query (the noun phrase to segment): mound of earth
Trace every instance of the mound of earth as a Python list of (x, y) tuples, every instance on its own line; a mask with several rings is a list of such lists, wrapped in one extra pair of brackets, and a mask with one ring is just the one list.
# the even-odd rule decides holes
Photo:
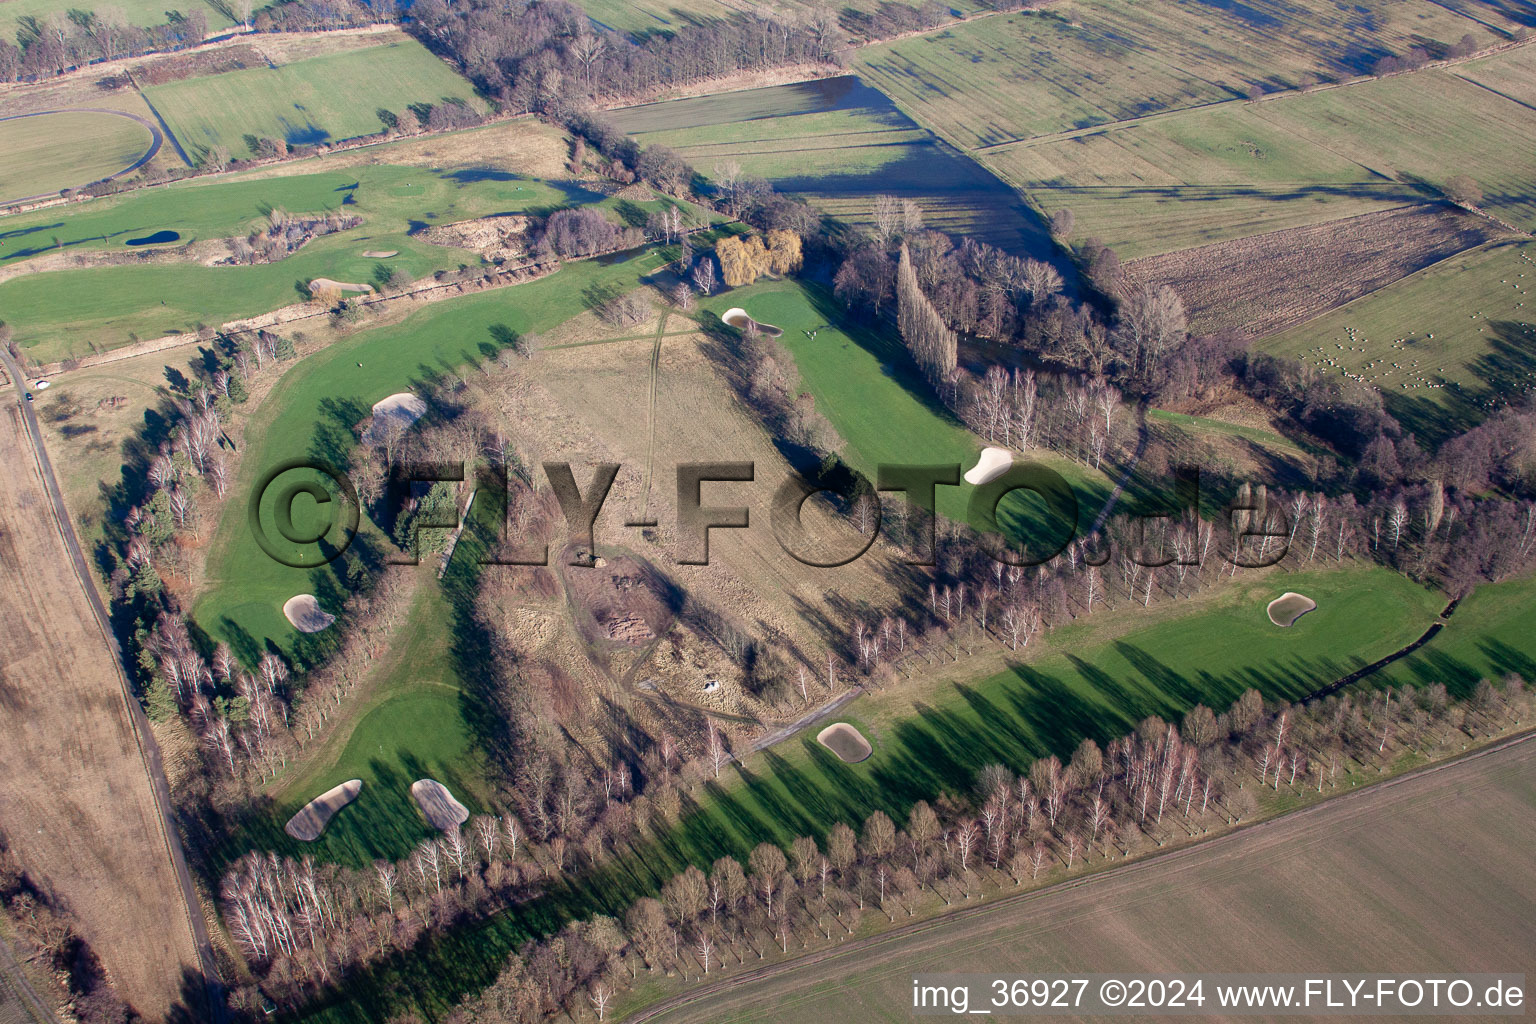
[(435, 780), (423, 779), (412, 783), (411, 794), (427, 821), (435, 828), (446, 831), (467, 821), (469, 813), (466, 807), (456, 800), (446, 786)]
[(303, 633), (315, 633), (323, 631), (335, 622), (335, 617), (321, 609), (315, 596), (310, 594), (301, 594), (288, 599), (283, 606), (283, 614), (294, 627)]
[(406, 392), (391, 395), (372, 406), (372, 419), (363, 434), (363, 441), (373, 443), (383, 438), (391, 427), (397, 425), (400, 430), (406, 430), (427, 413), (426, 403), (417, 395)]
[(973, 485), (981, 485), (995, 479), (1012, 466), (1012, 455), (1005, 449), (994, 447), (987, 447), (983, 451), (975, 467), (965, 473), (965, 481)]
[(330, 820), (337, 812), (355, 799), (364, 785), (361, 779), (352, 779), (325, 792), (308, 803), (286, 823), (285, 832), (292, 837), (307, 842), (312, 842), (319, 838)]
[(495, 262), (524, 257), (528, 248), (526, 235), (530, 221), (526, 216), (508, 214), (480, 218), (426, 228), (420, 235), (425, 241), (436, 245), (477, 251), (484, 257)]
[(1267, 605), (1267, 615), (1276, 626), (1287, 627), (1292, 625), (1303, 615), (1317, 607), (1316, 602), (1302, 594), (1287, 591)]
[(872, 754), (872, 747), (859, 731), (850, 724), (838, 722), (826, 727), (817, 736), (817, 741), (832, 751), (845, 763), (856, 763), (864, 760)]
[(341, 292), (370, 293), (374, 291), (373, 287), (367, 284), (340, 282), (324, 277), (317, 277), (310, 281), (309, 288), (312, 295), (317, 295), (328, 289), (334, 289)]
[(589, 639), (638, 646), (649, 642), (669, 628), (674, 617), (669, 598), (673, 588), (655, 569), (630, 555), (606, 559), (600, 567), (569, 567), (564, 570), (567, 589), (575, 606), (578, 623)]

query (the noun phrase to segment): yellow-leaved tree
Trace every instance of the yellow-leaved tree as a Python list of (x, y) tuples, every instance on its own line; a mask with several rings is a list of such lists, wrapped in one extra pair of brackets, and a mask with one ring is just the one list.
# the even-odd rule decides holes
[(766, 238), (770, 272), (776, 275), (786, 275), (798, 271), (803, 265), (802, 240), (798, 234), (789, 230), (776, 229), (768, 231)]
[(716, 246), (715, 253), (720, 263), (723, 280), (729, 287), (738, 287), (752, 283), (756, 278), (769, 271), (771, 260), (761, 238), (757, 236), (746, 238), (733, 236), (722, 239)]

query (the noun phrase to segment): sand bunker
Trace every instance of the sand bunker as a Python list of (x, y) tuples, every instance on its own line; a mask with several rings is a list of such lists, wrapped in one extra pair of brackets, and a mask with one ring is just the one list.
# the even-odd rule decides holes
[(318, 277), (310, 281), (309, 288), (312, 295), (317, 295), (328, 288), (332, 288), (342, 292), (351, 292), (370, 293), (374, 291), (372, 285), (355, 283), (339, 282), (325, 277)]
[(1291, 592), (1287, 592), (1267, 605), (1268, 618), (1277, 626), (1288, 627), (1292, 625), (1303, 615), (1317, 607), (1316, 602), (1302, 594)]
[(1012, 466), (1012, 454), (1005, 449), (994, 447), (988, 447), (983, 450), (976, 466), (966, 473), (964, 479), (972, 485), (981, 485), (995, 479)]
[(857, 729), (846, 723), (835, 723), (823, 729), (817, 736), (817, 741), (831, 750), (845, 763), (857, 763), (869, 757), (873, 748)]
[(406, 392), (391, 395), (372, 406), (372, 421), (363, 434), (363, 441), (373, 443), (384, 437), (391, 426), (397, 424), (402, 431), (408, 428), (427, 413), (427, 405), (421, 398), (411, 393)]
[(780, 338), (783, 332), (781, 328), (755, 321), (742, 308), (731, 308), (724, 313), (721, 318), (726, 324), (745, 331), (750, 326), (755, 326), (758, 332), (772, 338)]
[(380, 259), (387, 259), (398, 255), (398, 250), (367, 250), (362, 253), (363, 258)]
[(353, 779), (331, 789), (312, 800), (289, 820), (285, 826), (287, 834), (302, 841), (313, 842), (319, 837), (335, 813), (355, 799), (361, 790), (363, 783), (361, 779)]
[(455, 799), (444, 785), (432, 779), (421, 779), (412, 784), (411, 793), (427, 821), (435, 828), (445, 831), (463, 823), (470, 817), (467, 808)]
[(335, 617), (321, 609), (315, 596), (310, 594), (301, 594), (291, 598), (283, 605), (283, 614), (294, 627), (304, 633), (317, 633), (331, 626), (335, 621)]

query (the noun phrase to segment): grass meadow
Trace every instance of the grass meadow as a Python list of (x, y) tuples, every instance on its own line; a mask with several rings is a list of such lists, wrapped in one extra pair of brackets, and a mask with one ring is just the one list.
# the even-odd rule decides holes
[(1536, 242), (1511, 240), (1468, 251), (1389, 285), (1308, 322), (1255, 344), (1258, 350), (1299, 357), (1325, 373), (1352, 373), (1381, 389), (1388, 409), (1421, 438), (1434, 442), (1480, 421), (1490, 412), (1536, 390)]
[(273, 68), (256, 68), (193, 78), (145, 88), (144, 93), (194, 159), (201, 161), (212, 146), (222, 145), (236, 158), (252, 155), (245, 136), (268, 137), (296, 145), (315, 145), (376, 133), (384, 127), (377, 112), (382, 108), (396, 113), (414, 104), (437, 104), (453, 98), (481, 107), (469, 83), (412, 38), (401, 35), (391, 43), (311, 58)]
[[(741, 16), (742, 8), (728, 0), (581, 0), (580, 6), (598, 26), (638, 38), (712, 20), (726, 20)], [(879, 0), (851, 0), (834, 8), (845, 24), (857, 24), (859, 14), (870, 12), (879, 6)], [(810, 13), (817, 6), (810, 0), (787, 0), (776, 7), (781, 14), (790, 16)], [(946, 5), (949, 10), (969, 15), (987, 9), (979, 0), (954, 0)]]
[(661, 143), (680, 151), (701, 173), (712, 177), (716, 164), (735, 159), (746, 173), (762, 176), (783, 191), (800, 195), (834, 218), (856, 225), (872, 221), (874, 197), (883, 193), (911, 199), (923, 207), (926, 225), (959, 236), (968, 235), (1015, 252), (1048, 253), (1050, 244), (1037, 217), (1006, 184), (911, 121), (885, 97), (850, 75), (819, 81), (662, 102), (612, 111), (613, 120), (643, 144)]
[[(242, 235), (276, 206), (298, 214), (342, 209), (365, 218), (358, 228), (317, 238), (286, 259), (266, 265), (209, 267), (190, 261), (88, 267), (23, 275), (0, 284), (0, 301), (20, 343), (40, 362), (109, 349), (131, 342), (222, 323), (308, 299), (306, 283), (315, 276), (371, 283), (399, 268), (415, 276), (479, 263), (479, 254), (422, 243), (410, 234), (413, 226), (461, 220), (494, 212), (542, 211), (604, 199), (575, 185), (546, 183), (503, 172), (435, 171), (420, 167), (373, 165), (314, 175), (251, 177), (141, 191), (81, 208), (79, 215), (62, 218), (51, 211), (4, 223), (17, 240), (8, 255), (18, 260), (59, 248), (82, 251), (114, 249), (130, 237), (163, 229), (177, 230), (184, 240)], [(400, 255), (383, 261), (362, 257), (362, 251), (398, 249)]]
[[(51, 13), (68, 11), (73, 6), (56, 0), (7, 0), (0, 8), (0, 36), (14, 44), (21, 33), (30, 35), (32, 19), (40, 23)], [(112, 6), (121, 12), (128, 23), (144, 27), (166, 23), (166, 3), (161, 0), (121, 0)], [(234, 23), (226, 5), (205, 0), (194, 0), (179, 7), (183, 13), (201, 12), (206, 18), (210, 33), (233, 27)]]
[[(141, 124), (124, 117), (80, 111), (0, 120), (0, 151), (7, 155), (0, 167), (0, 203), (87, 184), (127, 168), (147, 152), (153, 140), (150, 131)], [(5, 248), (0, 248), (0, 261), (6, 256)]]
[[(979, 19), (944, 31), (859, 50), (856, 69), (913, 117), (967, 150), (1239, 97), (1255, 84), (1268, 91), (1295, 85), (1303, 73), (1338, 79), (1365, 73), (1382, 54), (1402, 52), (1426, 39), (1451, 44), (1470, 32), (1483, 46), (1507, 36), (1429, 0), (1379, 1), (1343, 6), (1317, 0), (1262, 0), (1237, 6), (1184, 0), (1156, 5), (1101, 2), (1055, 4), (1045, 10)], [(1507, 21), (1489, 5), (1477, 4), (1498, 23)]]
[[(1536, 172), (1524, 154), (1536, 146), (1536, 112), (1517, 95), (1531, 60), (1524, 47), (1449, 70), (1432, 70), (1254, 103), (1225, 103), (1071, 135), (996, 147), (978, 154), (981, 160), (1051, 213), (1066, 207), (1076, 214), (1077, 237), (1099, 237), (1131, 259), (1389, 208), (1438, 196), (1437, 188), (1455, 174), (1470, 174), (1487, 193), (1483, 208), (1523, 229), (1536, 225)], [(1489, 146), (1477, 140), (1507, 138), (1509, 146)]]

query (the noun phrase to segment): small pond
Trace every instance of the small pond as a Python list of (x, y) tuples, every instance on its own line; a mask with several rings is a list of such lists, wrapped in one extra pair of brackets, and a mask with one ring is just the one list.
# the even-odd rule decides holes
[(129, 246), (138, 246), (160, 244), (178, 241), (181, 237), (179, 232), (171, 230), (161, 230), (138, 238), (128, 239), (125, 244)]

